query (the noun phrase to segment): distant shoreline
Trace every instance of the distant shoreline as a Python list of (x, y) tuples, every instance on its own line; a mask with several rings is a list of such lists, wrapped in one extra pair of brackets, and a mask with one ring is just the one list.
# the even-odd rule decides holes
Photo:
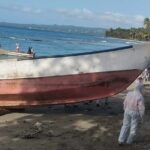
[(77, 26), (65, 25), (44, 25), (28, 24), (20, 24), (12, 23), (0, 22), (0, 27), (7, 27), (16, 28), (27, 29), (38, 30), (42, 30), (54, 32), (58, 32), (71, 33), (78, 33), (92, 35), (101, 35), (105, 36), (106, 29), (102, 28), (98, 28), (84, 27)]

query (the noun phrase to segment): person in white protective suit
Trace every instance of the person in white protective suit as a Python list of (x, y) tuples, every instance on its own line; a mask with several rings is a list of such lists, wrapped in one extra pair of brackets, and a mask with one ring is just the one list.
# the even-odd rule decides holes
[(143, 122), (143, 120), (145, 109), (144, 98), (142, 94), (143, 94), (142, 90), (143, 88), (142, 79), (140, 78), (139, 77), (135, 83), (135, 86), (134, 91), (128, 92), (128, 93), (124, 101), (124, 115), (123, 124), (120, 133), (118, 141), (118, 143), (120, 146), (125, 144), (132, 144), (135, 139), (139, 125)]

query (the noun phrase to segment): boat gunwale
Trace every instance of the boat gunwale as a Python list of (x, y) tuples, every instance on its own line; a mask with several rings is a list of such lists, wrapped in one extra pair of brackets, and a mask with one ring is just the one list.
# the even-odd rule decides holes
[(86, 55), (93, 54), (102, 53), (106, 52), (104, 53), (111, 52), (121, 50), (123, 50), (133, 48), (133, 45), (130, 45), (126, 46), (114, 48), (102, 50), (100, 50), (89, 52), (85, 52), (70, 54), (58, 55), (44, 56), (40, 56), (28, 58), (20, 58), (16, 59), (19, 61), (26, 60), (31, 60), (42, 59), (46, 58), (44, 59), (49, 58), (57, 58), (68, 57), (75, 56)]

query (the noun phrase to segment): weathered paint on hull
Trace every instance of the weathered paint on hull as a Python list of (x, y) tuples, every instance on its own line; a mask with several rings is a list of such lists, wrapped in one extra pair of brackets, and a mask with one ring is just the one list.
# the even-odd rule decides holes
[(0, 80), (0, 107), (21, 107), (38, 106), (56, 104), (60, 104), (80, 102), (90, 100), (100, 99), (106, 97), (114, 95), (120, 92), (130, 85), (141, 72), (141, 70), (127, 70), (125, 71), (118, 71), (99, 73), (88, 73), (84, 74), (72, 75), (59, 76), (38, 78), (24, 79), (18, 79)]

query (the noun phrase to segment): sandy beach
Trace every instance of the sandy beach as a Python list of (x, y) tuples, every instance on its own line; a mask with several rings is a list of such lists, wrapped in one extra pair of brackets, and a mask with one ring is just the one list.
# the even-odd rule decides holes
[(146, 108), (146, 112), (143, 125), (141, 127), (137, 137), (136, 141), (133, 145), (129, 146), (119, 147), (117, 142), (118, 136), (122, 122), (123, 114), (122, 103), (125, 97), (126, 91), (108, 99), (108, 106), (103, 99), (100, 103), (98, 107), (94, 101), (88, 104), (81, 104), (73, 105), (68, 107), (60, 106), (54, 106), (47, 108), (29, 108), (22, 111), (1, 111), (0, 122), (0, 150), (111, 150), (127, 149), (138, 150), (150, 150), (150, 141), (149, 143), (150, 135), (150, 96), (150, 88), (149, 84), (146, 84), (144, 93), (145, 97)]

